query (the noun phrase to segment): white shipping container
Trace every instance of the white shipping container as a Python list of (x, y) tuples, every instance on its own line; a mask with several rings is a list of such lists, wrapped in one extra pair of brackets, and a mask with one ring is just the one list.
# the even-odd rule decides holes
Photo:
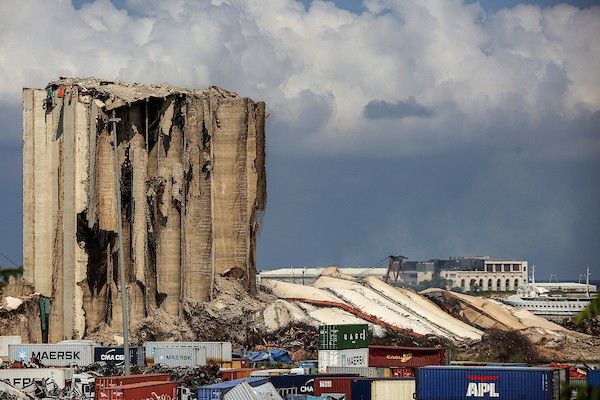
[(147, 362), (152, 362), (154, 358), (154, 352), (156, 348), (183, 347), (199, 347), (206, 348), (206, 357), (207, 361), (222, 362), (228, 362), (232, 361), (232, 346), (230, 342), (177, 342), (155, 341), (149, 341), (144, 343), (146, 351), (146, 358)]
[(328, 367), (333, 366), (339, 366), (339, 354), (340, 350), (318, 350), (318, 369), (319, 373), (325, 373)]
[(369, 348), (362, 348), (360, 349), (351, 349), (339, 350), (339, 362), (338, 366), (347, 367), (368, 367), (369, 353)]
[(8, 345), (11, 344), (20, 344), (21, 342), (21, 337), (19, 336), (0, 336), (0, 358), (5, 359), (7, 359), (9, 355), (8, 349)]
[(60, 389), (64, 389), (67, 381), (73, 379), (73, 369), (51, 368), (11, 368), (7, 369), (0, 369), (0, 380), (8, 383), (20, 390), (30, 393), (34, 391), (39, 383), (42, 383), (46, 388), (51, 389), (55, 385)]
[(361, 377), (378, 378), (385, 378), (385, 368), (379, 367), (356, 367), (328, 366), (325, 372), (329, 374), (357, 374)]
[(78, 345), (60, 344), (9, 344), (9, 357), (11, 361), (18, 361), (31, 362), (31, 357), (36, 357), (40, 363), (47, 367), (60, 367), (73, 365), (84, 366), (93, 364), (94, 356), (94, 346), (82, 344)]
[(416, 390), (415, 379), (401, 380), (384, 380), (378, 381), (376, 380), (371, 383), (371, 400), (413, 400)]
[(154, 364), (161, 364), (173, 367), (191, 367), (207, 365), (206, 348), (200, 347), (169, 347), (167, 348), (156, 348), (154, 355)]

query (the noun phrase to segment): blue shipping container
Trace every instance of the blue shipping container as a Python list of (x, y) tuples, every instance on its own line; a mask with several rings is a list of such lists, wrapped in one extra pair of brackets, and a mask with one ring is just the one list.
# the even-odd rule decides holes
[(600, 369), (595, 369), (597, 370), (592, 370), (588, 372), (587, 377), (587, 382), (588, 386), (593, 387), (600, 387)]
[(223, 395), (236, 386), (244, 381), (246, 381), (249, 385), (253, 387), (262, 385), (269, 382), (269, 378), (261, 377), (247, 377), (210, 385), (205, 386), (200, 388), (198, 392), (198, 400), (223, 400)]
[(284, 399), (286, 395), (294, 395), (298, 394), (305, 395), (314, 395), (314, 378), (339, 377), (350, 377), (359, 376), (355, 374), (301, 374), (299, 375), (275, 375), (270, 377), (270, 381)]
[[(109, 364), (113, 364), (119, 366), (124, 365), (124, 347), (94, 347), (94, 362), (101, 362)], [(145, 366), (145, 347), (130, 347), (130, 365)]]
[(417, 368), (416, 379), (416, 399), (422, 400), (487, 399), (501, 400), (506, 399), (548, 400), (560, 400), (560, 385), (559, 372), (556, 368), (490, 367), (434, 366)]

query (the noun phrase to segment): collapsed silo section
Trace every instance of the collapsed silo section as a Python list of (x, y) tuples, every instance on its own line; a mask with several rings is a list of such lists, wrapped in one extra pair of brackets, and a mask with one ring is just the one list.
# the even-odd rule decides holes
[[(231, 276), (243, 281), (250, 293), (255, 291), (256, 259), (256, 233), (266, 202), (264, 104), (215, 87), (205, 90), (182, 89), (163, 85), (145, 85), (85, 79), (60, 79), (44, 89), (23, 89), (24, 177), (24, 275), (40, 293), (53, 299), (50, 320), (50, 341), (82, 337), (91, 329), (104, 328), (121, 329), (121, 294), (118, 259), (118, 217), (122, 222), (130, 329), (158, 307), (175, 316), (182, 316), (182, 302), (210, 300), (215, 274)], [(116, 122), (118, 163), (121, 192), (120, 201), (117, 193), (112, 117)], [(118, 215), (117, 200), (121, 202), (122, 215)]]

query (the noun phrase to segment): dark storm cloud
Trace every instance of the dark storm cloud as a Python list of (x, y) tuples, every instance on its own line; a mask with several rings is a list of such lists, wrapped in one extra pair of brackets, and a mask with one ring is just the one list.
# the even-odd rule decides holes
[(416, 101), (412, 96), (405, 100), (401, 100), (394, 104), (381, 100), (371, 100), (365, 107), (363, 111), (364, 116), (368, 119), (400, 119), (410, 117), (430, 118), (434, 114), (433, 110), (423, 106)]

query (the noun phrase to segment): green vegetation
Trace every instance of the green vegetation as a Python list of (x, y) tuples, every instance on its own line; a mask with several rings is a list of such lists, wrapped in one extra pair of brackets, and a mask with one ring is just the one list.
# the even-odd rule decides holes
[(595, 297), (585, 309), (581, 311), (574, 317), (574, 321), (576, 325), (580, 325), (584, 321), (595, 317), (600, 315), (600, 297)]

